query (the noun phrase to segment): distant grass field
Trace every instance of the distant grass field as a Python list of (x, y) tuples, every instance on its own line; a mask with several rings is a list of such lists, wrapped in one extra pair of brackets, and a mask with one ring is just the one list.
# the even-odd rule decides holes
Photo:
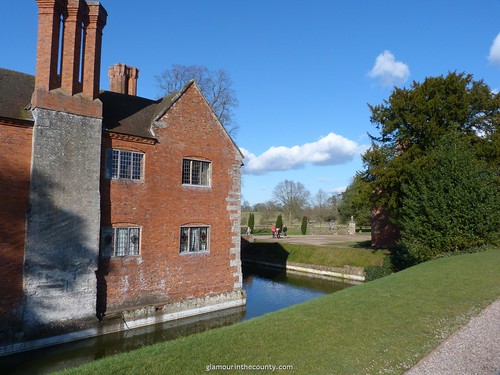
[[(484, 252), (443, 258), (427, 262), (392, 275), (244, 322), (140, 349), (133, 352), (106, 358), (66, 372), (65, 374), (205, 374), (209, 365), (282, 365), (293, 366), (293, 370), (279, 371), (275, 373), (302, 374), (400, 374), (417, 362), (451, 334), (490, 303), (500, 297), (500, 248), (495, 248)], [(212, 372), (220, 374), (247, 374), (249, 370), (235, 370)]]
[(384, 250), (375, 250), (370, 247), (368, 243), (355, 241), (349, 242), (330, 244), (326, 246), (320, 246), (301, 244), (261, 242), (256, 241), (241, 253), (243, 258), (268, 260), (283, 263), (284, 261), (310, 264), (333, 267), (342, 267), (345, 265), (361, 267), (377, 266), (381, 266), (384, 258), (388, 251)]

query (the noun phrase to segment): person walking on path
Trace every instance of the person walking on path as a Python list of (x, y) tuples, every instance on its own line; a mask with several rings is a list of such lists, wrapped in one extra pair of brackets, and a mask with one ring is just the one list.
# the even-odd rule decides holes
[(276, 228), (274, 224), (273, 224), (271, 229), (272, 233), (272, 237), (275, 238), (276, 236)]
[(285, 223), (283, 226), (283, 232), (285, 238), (287, 235), (287, 227)]

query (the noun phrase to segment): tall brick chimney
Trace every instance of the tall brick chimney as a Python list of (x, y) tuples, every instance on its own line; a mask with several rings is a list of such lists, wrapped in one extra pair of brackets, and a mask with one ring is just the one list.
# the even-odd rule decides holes
[[(92, 116), (97, 114), (98, 108), (89, 104), (76, 103), (72, 104), (60, 96), (64, 95), (71, 97), (78, 94), (78, 102), (84, 99), (94, 101), (99, 93), (100, 63), (101, 57), (102, 31), (106, 23), (107, 13), (98, 2), (81, 0), (36, 0), (39, 8), (37, 58), (35, 84), (35, 92), (33, 98), (33, 106)], [(57, 88), (58, 100), (49, 97), (47, 93)]]
[(108, 75), (110, 79), (110, 86), (109, 91), (125, 94), (132, 95), (137, 95), (137, 81), (139, 74), (139, 68), (131, 67), (121, 63), (117, 63), (108, 69)]
[(86, 97), (95, 99), (99, 95), (101, 55), (102, 39), (102, 32), (106, 23), (107, 13), (105, 9), (97, 2), (91, 1), (93, 2), (88, 2), (89, 12), (89, 23), (86, 29), (86, 39), (84, 56), (83, 79), (83, 92)]

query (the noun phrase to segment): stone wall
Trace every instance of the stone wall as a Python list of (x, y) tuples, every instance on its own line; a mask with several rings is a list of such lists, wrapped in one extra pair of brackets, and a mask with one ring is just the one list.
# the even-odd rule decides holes
[(95, 317), (96, 307), (96, 277), (99, 243), (100, 211), (99, 177), (100, 171), (101, 119), (74, 115), (40, 108), (33, 110), (35, 121), (33, 133), (33, 146), (31, 179), (25, 253), (24, 276), (25, 303), (24, 308), (24, 331), (27, 337), (46, 334), (72, 321)]

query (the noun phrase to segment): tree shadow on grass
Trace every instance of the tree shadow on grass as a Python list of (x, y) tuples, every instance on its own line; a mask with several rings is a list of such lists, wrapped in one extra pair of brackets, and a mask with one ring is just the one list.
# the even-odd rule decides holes
[(350, 247), (357, 248), (368, 249), (373, 250), (372, 244), (371, 240), (367, 240), (365, 241), (361, 241), (357, 242)]

